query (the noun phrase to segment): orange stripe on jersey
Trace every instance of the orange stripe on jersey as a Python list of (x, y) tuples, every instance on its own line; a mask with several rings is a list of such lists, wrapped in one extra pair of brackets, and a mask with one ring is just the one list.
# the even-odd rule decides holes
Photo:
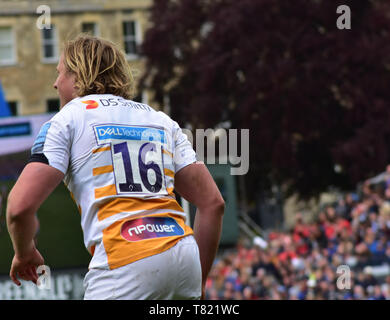
[(159, 209), (180, 211), (181, 212), (185, 212), (175, 199), (167, 198), (148, 199), (146, 200), (139, 198), (117, 198), (103, 204), (99, 208), (97, 215), (99, 221), (103, 220), (109, 217), (118, 213), (124, 212), (128, 212), (144, 210), (155, 210)]
[(116, 190), (116, 186), (114, 185), (109, 185), (104, 187), (98, 188), (97, 187), (94, 191), (95, 195), (95, 199), (101, 198), (107, 196), (115, 195), (117, 194)]
[(184, 222), (184, 218), (176, 215), (165, 213), (167, 214), (161, 214), (149, 215), (146, 217), (170, 217), (176, 220), (176, 221), (184, 231), (184, 235), (171, 236), (155, 238), (134, 242), (128, 241), (121, 236), (121, 228), (123, 223), (131, 219), (128, 218), (119, 220), (103, 230), (103, 242), (107, 257), (108, 264), (110, 269), (114, 269), (136, 261), (165, 251), (172, 247), (181, 239), (186, 236), (193, 234), (193, 230)]
[(109, 146), (105, 147), (100, 147), (96, 149), (95, 149), (91, 152), (95, 153), (107, 151), (110, 151), (111, 149), (111, 147)]
[(174, 178), (175, 173), (171, 170), (166, 168), (164, 168), (164, 174), (170, 177)]
[(99, 175), (101, 174), (113, 172), (113, 166), (111, 165), (105, 165), (107, 166), (96, 167), (98, 168), (93, 168), (93, 176)]
[(90, 247), (90, 250), (88, 250), (91, 255), (93, 256), (95, 251), (95, 247), (97, 246), (93, 245)]
[(164, 153), (172, 157), (173, 159), (173, 154), (170, 152), (164, 149), (163, 148), (163, 153)]

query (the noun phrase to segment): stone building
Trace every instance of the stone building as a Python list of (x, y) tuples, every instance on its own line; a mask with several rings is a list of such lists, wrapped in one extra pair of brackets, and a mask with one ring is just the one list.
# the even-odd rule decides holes
[[(142, 74), (144, 62), (139, 53), (139, 47), (148, 24), (148, 13), (153, 0), (48, 0), (43, 1), (31, 0), (0, 0), (0, 79), (5, 95), (13, 115), (26, 115), (57, 111), (59, 107), (59, 101), (56, 90), (52, 88), (56, 77), (56, 66), (58, 62), (62, 44), (82, 32), (87, 32), (110, 40), (118, 44), (125, 52), (136, 79)], [(136, 100), (147, 103), (147, 93), (137, 92)]]

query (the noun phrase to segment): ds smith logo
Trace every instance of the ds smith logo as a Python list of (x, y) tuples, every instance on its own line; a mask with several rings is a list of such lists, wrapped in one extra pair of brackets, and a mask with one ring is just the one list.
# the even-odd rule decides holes
[(94, 109), (98, 107), (98, 102), (97, 102), (93, 100), (88, 100), (84, 101), (81, 101), (82, 103), (87, 104), (86, 109)]

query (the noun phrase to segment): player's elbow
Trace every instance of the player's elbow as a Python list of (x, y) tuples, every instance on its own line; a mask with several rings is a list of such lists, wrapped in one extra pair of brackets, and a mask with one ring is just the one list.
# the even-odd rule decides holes
[(215, 215), (222, 217), (224, 215), (225, 207), (225, 202), (222, 196), (220, 194), (219, 196), (215, 196), (207, 205), (208, 209), (212, 211)]
[(19, 220), (27, 215), (32, 214), (35, 212), (31, 205), (28, 201), (24, 201), (21, 199), (19, 199), (11, 192), (8, 197), (7, 204), (7, 208), (6, 212), (7, 216), (7, 220), (10, 222), (14, 222), (18, 220)]
[(10, 201), (8, 201), (6, 214), (7, 216), (7, 221), (10, 222), (15, 222), (25, 215), (26, 214), (26, 210), (21, 206), (18, 206), (13, 203)]
[(222, 198), (222, 201), (217, 204), (216, 210), (217, 214), (218, 214), (222, 217), (224, 215), (225, 211), (225, 202)]
[(225, 202), (223, 198), (222, 199), (222, 195), (216, 202), (216, 204), (217, 212), (222, 216), (224, 215), (225, 209)]

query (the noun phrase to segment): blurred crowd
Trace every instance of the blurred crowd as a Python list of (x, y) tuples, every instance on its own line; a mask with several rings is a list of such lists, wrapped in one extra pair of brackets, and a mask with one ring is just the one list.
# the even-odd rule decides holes
[(295, 225), (287, 232), (269, 232), (265, 239), (265, 245), (258, 245), (242, 241), (232, 250), (227, 251), (216, 259), (206, 284), (206, 299), (220, 299), (301, 300), (390, 300), (390, 166), (388, 171), (378, 182), (366, 181), (359, 192), (345, 194), (336, 202), (323, 207), (313, 221), (305, 222), (304, 216), (298, 212), (295, 218)]

